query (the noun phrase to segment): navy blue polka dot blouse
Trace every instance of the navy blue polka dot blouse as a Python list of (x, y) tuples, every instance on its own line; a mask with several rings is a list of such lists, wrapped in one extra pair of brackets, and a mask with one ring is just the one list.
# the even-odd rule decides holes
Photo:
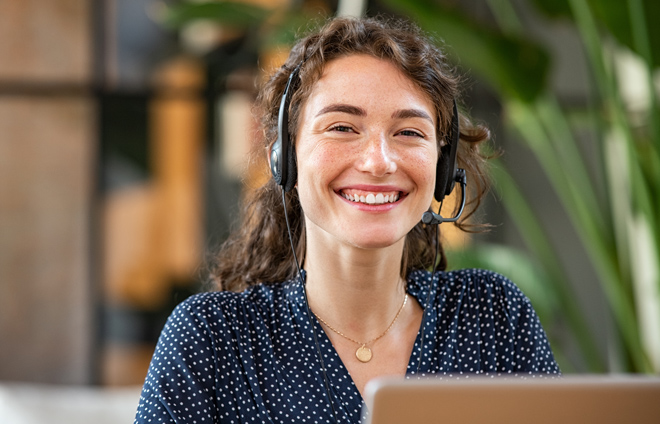
[[(334, 422), (319, 363), (319, 357), (306, 309), (302, 285), (297, 279), (279, 284), (254, 286), (241, 293), (217, 292), (198, 294), (182, 302), (171, 315), (159, 339), (142, 392), (135, 423), (289, 423)], [(408, 277), (407, 290), (424, 308), (431, 288), (429, 304), (425, 311), (423, 336), (420, 328), (407, 368), (407, 376), (431, 374), (483, 374), (510, 373), (553, 374), (559, 372), (545, 334), (529, 301), (512, 282), (497, 274), (482, 269), (438, 273), (439, 284), (431, 284), (431, 274), (425, 271), (412, 271)], [(334, 408), (341, 423), (360, 423), (364, 400), (316, 318), (313, 323), (324, 360)]]

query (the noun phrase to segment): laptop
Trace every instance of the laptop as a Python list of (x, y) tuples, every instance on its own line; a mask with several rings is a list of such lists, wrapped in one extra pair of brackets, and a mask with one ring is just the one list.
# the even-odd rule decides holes
[(529, 424), (619, 424), (623, 423), (646, 424), (660, 424), (660, 376), (608, 375), (604, 376), (569, 376), (552, 378), (470, 376), (459, 379), (446, 377), (421, 379), (381, 378), (369, 382), (365, 389), (365, 405), (369, 412), (366, 419), (366, 424), (440, 423), (483, 424)]

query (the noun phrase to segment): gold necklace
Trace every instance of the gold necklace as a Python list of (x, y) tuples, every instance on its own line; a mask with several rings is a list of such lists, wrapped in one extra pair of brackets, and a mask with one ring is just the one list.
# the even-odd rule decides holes
[(369, 362), (372, 358), (373, 354), (370, 348), (365, 346), (378, 340), (388, 333), (402, 312), (407, 302), (408, 297), (407, 293), (405, 293), (403, 302), (395, 317), (385, 331), (377, 337), (365, 342), (360, 342), (349, 337), (334, 328), (324, 320), (314, 313), (317, 319), (327, 326), (330, 330), (352, 342), (356, 343), (361, 346), (356, 351), (356, 356), (358, 360), (364, 363)]

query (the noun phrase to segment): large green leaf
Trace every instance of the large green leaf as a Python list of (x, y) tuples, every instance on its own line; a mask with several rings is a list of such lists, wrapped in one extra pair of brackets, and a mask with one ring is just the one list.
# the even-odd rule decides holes
[[(634, 32), (637, 28), (634, 27), (635, 19), (631, 19), (629, 0), (587, 0), (589, 5), (599, 23), (605, 27), (617, 40), (645, 58), (647, 53), (640, 51), (635, 39)], [(656, 24), (660, 21), (660, 0), (641, 0), (643, 11), (645, 26), (648, 30), (647, 38), (650, 44), (651, 58), (650, 64), (654, 67), (660, 66), (660, 25)], [(573, 18), (569, 0), (532, 0), (541, 11), (554, 18)]]
[(442, 2), (431, 0), (382, 0), (393, 10), (414, 20), (425, 30), (440, 37), (449, 47), (447, 53), (454, 58), (461, 67), (474, 73), (485, 80), (498, 92), (506, 97), (511, 97), (528, 102), (538, 97), (545, 89), (550, 57), (542, 47), (528, 39), (507, 35), (472, 19), (459, 10)]

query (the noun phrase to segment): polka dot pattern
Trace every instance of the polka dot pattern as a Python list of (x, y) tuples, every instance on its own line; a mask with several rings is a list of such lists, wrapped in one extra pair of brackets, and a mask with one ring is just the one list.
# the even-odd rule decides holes
[[(141, 395), (135, 423), (301, 423), (334, 421), (321, 371), (319, 356), (306, 310), (302, 285), (298, 279), (279, 284), (254, 286), (241, 293), (225, 292), (202, 293), (188, 298), (174, 310), (160, 336)], [(408, 364), (407, 376), (482, 374), (555, 374), (559, 372), (545, 334), (529, 301), (512, 282), (497, 274), (482, 270), (465, 270), (439, 273), (433, 281), (430, 272), (412, 271), (408, 278), (408, 293), (424, 305), (430, 300)], [(330, 385), (330, 394), (340, 423), (359, 423), (362, 416), (363, 400), (337, 353), (317, 320), (312, 320)]]

